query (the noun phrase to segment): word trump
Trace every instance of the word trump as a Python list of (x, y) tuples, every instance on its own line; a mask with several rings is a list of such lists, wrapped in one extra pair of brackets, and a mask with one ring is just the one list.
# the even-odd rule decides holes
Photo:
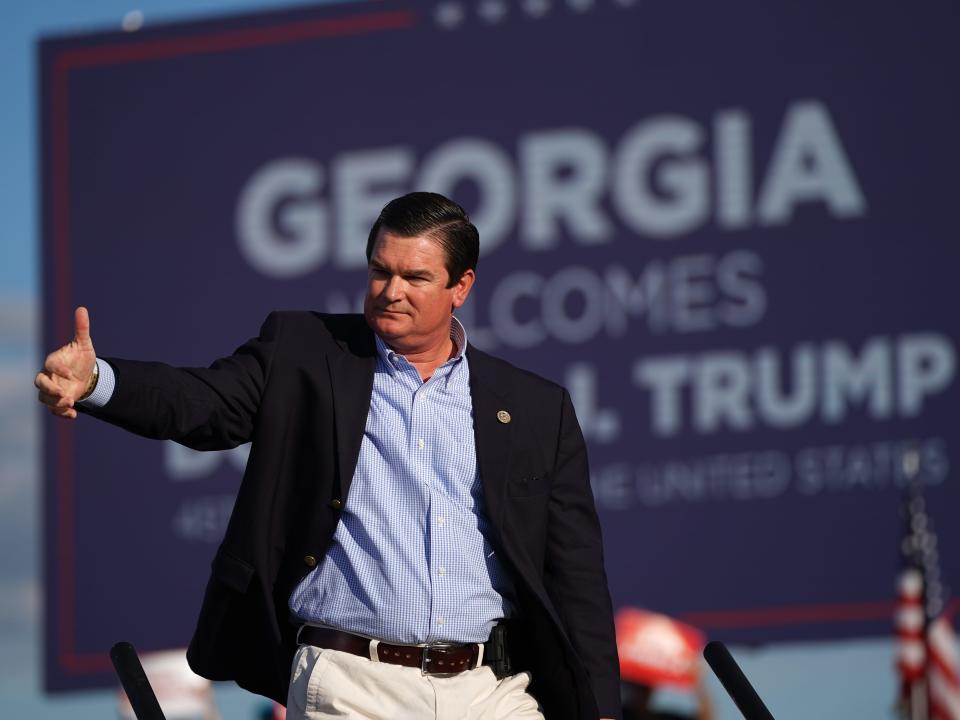
[(640, 359), (633, 366), (633, 382), (650, 396), (652, 433), (670, 437), (690, 428), (703, 435), (721, 430), (748, 431), (760, 425), (782, 429), (792, 428), (818, 418), (827, 425), (842, 423), (854, 406), (863, 406), (871, 420), (919, 416), (928, 397), (944, 391), (953, 381), (956, 365), (955, 349), (948, 337), (933, 333), (917, 333), (894, 338), (870, 337), (857, 354), (843, 340), (828, 341), (819, 346), (805, 344), (795, 347), (786, 358), (775, 348), (762, 348), (751, 354), (738, 351), (712, 351), (694, 355), (660, 356)]

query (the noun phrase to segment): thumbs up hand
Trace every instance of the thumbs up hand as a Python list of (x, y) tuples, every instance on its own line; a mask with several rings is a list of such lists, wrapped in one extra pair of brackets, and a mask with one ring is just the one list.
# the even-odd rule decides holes
[(39, 399), (53, 414), (64, 418), (73, 419), (78, 416), (73, 404), (91, 392), (95, 386), (94, 379), (94, 371), (96, 356), (90, 335), (90, 323), (87, 309), (79, 306), (75, 312), (75, 336), (72, 341), (47, 356), (43, 369), (35, 378), (35, 385), (39, 391)]

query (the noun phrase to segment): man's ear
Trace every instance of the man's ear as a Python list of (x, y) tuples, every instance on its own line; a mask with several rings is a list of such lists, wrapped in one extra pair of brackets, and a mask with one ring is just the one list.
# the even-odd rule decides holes
[(474, 269), (467, 269), (453, 287), (453, 308), (459, 308), (464, 304), (472, 288), (476, 278)]

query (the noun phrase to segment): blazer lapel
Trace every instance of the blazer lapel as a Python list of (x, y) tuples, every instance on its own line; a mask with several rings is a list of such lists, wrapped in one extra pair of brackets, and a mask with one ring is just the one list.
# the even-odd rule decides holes
[(372, 332), (364, 325), (364, 332), (359, 338), (355, 335), (347, 339), (337, 339), (344, 352), (328, 357), (328, 361), (334, 409), (337, 459), (340, 489), (340, 501), (345, 502), (358, 460), (371, 400), (376, 362), (376, 348)]
[(489, 517), (494, 526), (502, 533), (504, 520), (504, 494), (512, 447), (512, 424), (509, 420), (515, 411), (509, 393), (498, 384), (494, 364), (488, 355), (468, 344), (468, 358), (470, 370), (470, 384), (473, 407), (477, 461)]

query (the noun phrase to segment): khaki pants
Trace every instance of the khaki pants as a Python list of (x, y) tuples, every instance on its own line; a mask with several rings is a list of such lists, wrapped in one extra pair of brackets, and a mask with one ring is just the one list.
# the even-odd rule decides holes
[(498, 680), (490, 668), (482, 667), (447, 677), (424, 676), (419, 669), (378, 662), (347, 653), (306, 645), (299, 648), (294, 660), (287, 706), (287, 720), (325, 720), (329, 718), (355, 718), (391, 720), (499, 720), (509, 718), (544, 720), (536, 699), (525, 691), (530, 679), (529, 673), (522, 673)]

